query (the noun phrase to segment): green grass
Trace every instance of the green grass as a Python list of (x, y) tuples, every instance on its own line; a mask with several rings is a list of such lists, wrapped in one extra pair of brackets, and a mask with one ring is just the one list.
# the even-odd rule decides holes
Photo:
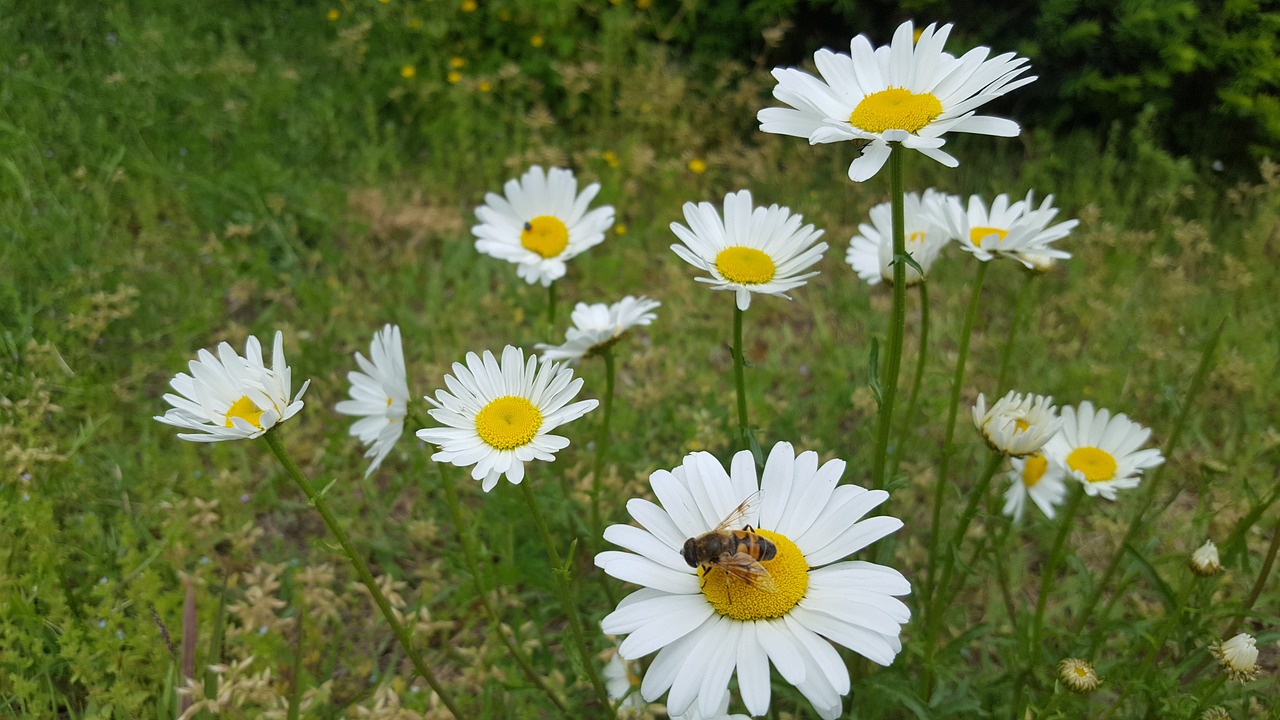
[[(767, 70), (736, 65), (696, 74), (651, 37), (654, 17), (629, 3), (483, 5), (474, 14), (440, 3), (338, 4), (340, 19), (280, 2), (243, 5), (26, 3), (8, 10), (0, 31), (0, 514), (0, 717), (174, 718), (180, 651), (185, 583), (195, 583), (200, 666), (254, 658), (249, 674), (272, 671), (267, 698), (240, 710), (248, 718), (285, 701), (299, 656), (301, 689), (321, 688), (305, 717), (344, 717), (375, 705), (380, 686), (420, 711), (426, 694), (406, 689), (410, 667), (315, 515), (260, 442), (191, 445), (157, 422), (167, 381), (202, 347), (282, 329), (295, 378), (312, 378), (306, 409), (281, 430), (288, 447), (333, 505), (376, 573), (396, 578), (408, 608), (430, 613), (419, 634), (429, 662), (472, 715), (537, 718), (552, 708), (507, 657), (476, 601), (427, 450), (407, 436), (372, 479), (333, 405), (345, 396), (351, 357), (385, 321), (402, 326), (414, 397), (433, 392), (465, 352), (543, 341), (542, 289), (524, 286), (508, 265), (475, 253), (468, 229), (482, 197), (535, 162), (572, 165), (582, 182), (599, 181), (627, 230), (575, 260), (560, 289), (562, 330), (570, 303), (645, 294), (663, 301), (656, 324), (622, 344), (606, 517), (623, 522), (623, 498), (648, 494), (647, 475), (700, 448), (727, 458), (735, 426), (730, 294), (708, 292), (668, 249), (681, 204), (748, 187), (759, 201), (785, 204), (828, 232), (822, 274), (787, 300), (757, 297), (745, 319), (751, 417), (766, 448), (781, 439), (850, 462), (845, 481), (869, 484), (876, 409), (867, 385), (869, 341), (885, 337), (889, 292), (861, 284), (842, 261), (849, 237), (870, 207), (887, 199), (887, 176), (854, 186), (844, 176), (852, 150), (756, 133), (753, 113), (771, 103)], [(1216, 360), (1154, 498), (1159, 512), (1141, 530), (1107, 599), (1115, 609), (1066, 632), (1128, 524), (1135, 496), (1083, 506), (1028, 684), (1036, 709), (1100, 718), (1124, 695), (1114, 717), (1192, 717), (1208, 692), (1237, 719), (1274, 713), (1277, 586), (1273, 579), (1249, 613), (1242, 610), (1275, 527), (1280, 284), (1273, 273), (1280, 221), (1280, 176), (1270, 163), (1252, 184), (1228, 187), (1157, 150), (1141, 117), (1103, 139), (1024, 132), (1022, 139), (958, 138), (948, 142), (962, 165), (953, 171), (911, 155), (906, 186), (962, 193), (1049, 193), (1082, 225), (1063, 245), (1076, 256), (1032, 284), (1010, 365), (1012, 387), (1124, 411), (1166, 441), (1208, 337), (1226, 321)], [(934, 695), (918, 697), (922, 628), (906, 627), (903, 653), (888, 670), (855, 660), (850, 718), (1009, 717), (1022, 651), (983, 554), (948, 617)], [(591, 692), (566, 660), (565, 622), (535, 529), (515, 489), (505, 483), (486, 496), (469, 480), (460, 488), (497, 606), (550, 684), (591, 717)], [(933, 324), (921, 405), (887, 511), (907, 522), (879, 557), (920, 586), (947, 393), (975, 261), (952, 247), (930, 275)], [(582, 529), (595, 417), (567, 428), (574, 445), (530, 475), (565, 549), (577, 533), (581, 606), (591, 627), (612, 607), (589, 556), (604, 545)], [(988, 275), (962, 397), (991, 396), (1024, 275), (1002, 261)], [(1237, 620), (1259, 639), (1263, 676), (1251, 685), (1223, 685), (1205, 649)], [(1015, 600), (1032, 603), (1056, 525), (1032, 514), (1007, 556)], [(1106, 683), (1093, 697), (1054, 696), (1053, 664), (1069, 654), (1091, 658)], [(962, 414), (948, 506), (958, 505), (985, 463), (985, 451)], [(1185, 557), (1208, 536), (1222, 547), (1228, 573), (1190, 588)], [(772, 716), (814, 717), (800, 695), (778, 681)], [(909, 296), (904, 388), (916, 355), (916, 298)], [(584, 397), (603, 392), (603, 365), (586, 362)], [(1149, 671), (1137, 668), (1167, 623), (1175, 622)], [(998, 503), (979, 515), (973, 540), (998, 525)], [(268, 631), (245, 625), (265, 596)], [(446, 82), (451, 57), (465, 58), (460, 83)]]

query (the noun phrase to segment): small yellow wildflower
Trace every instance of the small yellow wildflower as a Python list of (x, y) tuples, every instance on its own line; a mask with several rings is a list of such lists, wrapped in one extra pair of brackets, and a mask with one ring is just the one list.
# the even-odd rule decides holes
[(700, 175), (706, 172), (707, 168), (706, 162), (699, 158), (693, 158), (688, 163), (688, 168), (692, 173)]
[(479, 92), (484, 93), (489, 93), (492, 89), (492, 85), (488, 80), (483, 80), (478, 83), (477, 88)]
[(650, 8), (652, 3), (651, 0), (636, 0), (636, 6), (638, 9), (645, 10)]
[(423, 22), (420, 18), (416, 17), (412, 17), (406, 21), (406, 27), (410, 29), (417, 30), (422, 28)]
[(602, 152), (601, 159), (612, 168), (616, 168), (619, 167), (619, 159), (616, 152), (610, 150)]
[(533, 47), (538, 48), (542, 47), (545, 43), (544, 37), (540, 34), (534, 34), (530, 39), (530, 43)]
[(462, 0), (460, 6), (461, 12), (470, 13), (476, 11), (478, 7), (476, 0)]
[(462, 77), (458, 71), (454, 70), (449, 72), (446, 77), (448, 84), (455, 84), (459, 83)]
[(329, 21), (337, 21), (341, 16), (341, 11), (336, 8), (330, 8), (327, 12), (326, 16)]
[(466, 61), (463, 57), (459, 56), (453, 56), (449, 62), (449, 67), (452, 69), (461, 69), (466, 65)]
[(382, 4), (388, 4), (392, 1), (390, 0), (380, 0), (378, 1)]
[(620, 236), (625, 235), (628, 231), (628, 227), (624, 224), (619, 223), (614, 226), (614, 230), (615, 234)]
[(401, 77), (407, 79), (413, 78), (416, 74), (416, 69), (414, 65), (406, 64), (401, 67), (400, 72)]

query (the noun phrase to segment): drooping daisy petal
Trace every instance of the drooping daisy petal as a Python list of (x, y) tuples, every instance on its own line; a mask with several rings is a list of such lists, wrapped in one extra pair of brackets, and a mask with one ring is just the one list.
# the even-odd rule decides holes
[[(906, 193), (904, 207), (904, 230), (905, 250), (926, 274), (942, 250), (952, 239), (940, 221), (943, 206), (948, 197), (929, 188), (923, 194)], [(891, 203), (881, 203), (870, 210), (871, 224), (859, 224), (859, 234), (853, 236), (845, 260), (861, 278), (870, 285), (893, 282), (893, 240)], [(909, 288), (925, 279), (914, 267), (906, 265), (906, 284)]]
[[(725, 710), (722, 699), (734, 672), (747, 709), (755, 716), (768, 712), (770, 663), (809, 700), (823, 719), (839, 717), (842, 697), (850, 691), (847, 671), (828, 641), (842, 644), (881, 664), (889, 664), (900, 650), (899, 630), (909, 618), (909, 608), (895, 597), (910, 593), (910, 585), (896, 570), (866, 562), (838, 562), (850, 553), (902, 525), (891, 516), (859, 519), (889, 495), (837, 483), (845, 465), (838, 459), (820, 465), (815, 452), (796, 454), (790, 443), (777, 443), (770, 452), (759, 479), (749, 451), (738, 452), (727, 470), (707, 452), (688, 455), (677, 469), (652, 473), (650, 483), (661, 505), (637, 499), (627, 505), (638, 526), (612, 526), (604, 538), (632, 552), (605, 551), (594, 562), (609, 575), (645, 586), (625, 599), (601, 623), (607, 633), (629, 633), (619, 652), (629, 660), (657, 650), (641, 690), (650, 702), (668, 691), (667, 706), (672, 715), (695, 711), (706, 717)], [(725, 572), (722, 552), (746, 552), (750, 562), (738, 560), (733, 573)], [(724, 531), (711, 532), (728, 517), (732, 520)]]
[(1053, 260), (1071, 258), (1071, 253), (1052, 246), (1051, 243), (1066, 237), (1080, 222), (1074, 219), (1049, 226), (1059, 210), (1052, 207), (1053, 195), (1048, 195), (1037, 209), (1034, 203), (1034, 191), (1029, 191), (1025, 199), (1010, 203), (1007, 194), (998, 195), (989, 208), (980, 196), (971, 196), (966, 209), (957, 197), (948, 198), (947, 202), (941, 205), (939, 219), (952, 237), (957, 238), (962, 248), (984, 262), (1000, 257), (1007, 257), (1015, 260), (1032, 270), (1042, 268)]
[(1066, 407), (1061, 409), (1062, 428), (1044, 447), (1045, 456), (1062, 467), (1066, 473), (1082, 483), (1087, 494), (1115, 500), (1117, 490), (1137, 487), (1142, 471), (1161, 465), (1165, 460), (1158, 449), (1138, 449), (1149, 437), (1151, 431), (1132, 421), (1124, 414), (1113, 415), (1106, 409), (1095, 410), (1090, 401), (1083, 401), (1078, 408)]
[(585, 210), (601, 187), (595, 182), (578, 194), (576, 178), (569, 169), (553, 168), (546, 172), (539, 166), (533, 166), (518, 180), (509, 180), (504, 187), (504, 195), (487, 193), (484, 204), (475, 210), (480, 223), (472, 228), (477, 251), (517, 264), (517, 274), (531, 284), (538, 283), (545, 287), (566, 274), (566, 261), (603, 242), (605, 231), (613, 225), (614, 209), (609, 205), (589, 211)]
[(974, 114), (978, 107), (1036, 79), (1020, 76), (1028, 69), (1027, 60), (1009, 53), (988, 59), (989, 50), (980, 46), (958, 59), (942, 50), (952, 25), (928, 25), (915, 40), (911, 21), (898, 26), (889, 45), (874, 50), (865, 35), (853, 38), (848, 55), (819, 50), (814, 57), (821, 79), (795, 69), (775, 69), (774, 97), (789, 107), (763, 108), (757, 115), (762, 131), (806, 138), (811, 144), (846, 141), (863, 143), (862, 155), (851, 163), (848, 174), (853, 181), (866, 181), (882, 168), (890, 153), (889, 143), (896, 142), (918, 150), (945, 165), (954, 167), (958, 162), (940, 149), (946, 132), (964, 132), (1013, 137), (1020, 132), (1016, 122)]
[(1043, 453), (1038, 453), (1022, 458), (1010, 458), (1011, 468), (1007, 475), (1010, 485), (1005, 494), (1005, 503), (1002, 513), (1018, 522), (1022, 519), (1028, 497), (1050, 520), (1055, 517), (1056, 507), (1062, 503), (1066, 493), (1066, 486), (1064, 482), (1066, 471), (1060, 464), (1047, 460)]
[(217, 356), (205, 350), (199, 350), (197, 359), (189, 362), (190, 375), (181, 372), (169, 383), (178, 394), (165, 394), (164, 398), (172, 407), (162, 416), (154, 416), (157, 421), (196, 432), (177, 434), (180, 439), (199, 442), (211, 442), (259, 437), (278, 423), (293, 417), (304, 405), (301, 398), (309, 386), (309, 379), (291, 399), (291, 373), (283, 354), (283, 334), (278, 330), (274, 337), (271, 368), (264, 366), (260, 342), (253, 336), (247, 338), (245, 356), (238, 355), (228, 343), (220, 343)]
[(357, 351), (355, 358), (360, 370), (348, 373), (350, 399), (339, 402), (334, 409), (341, 414), (362, 417), (350, 429), (349, 434), (360, 438), (361, 442), (369, 447), (364, 456), (373, 460), (365, 473), (366, 477), (376, 471), (402, 434), (409, 396), (400, 330), (397, 326), (387, 324), (382, 330), (375, 333), (370, 345), (370, 360)]
[(697, 278), (716, 289), (735, 292), (738, 309), (748, 309), (752, 293), (760, 293), (788, 297), (787, 292), (801, 286), (818, 272), (802, 272), (819, 261), (827, 246), (826, 242), (816, 242), (823, 232), (810, 225), (801, 226), (802, 218), (783, 206), (753, 207), (750, 191), (743, 190), (725, 196), (723, 216), (709, 203), (685, 203), (683, 210), (688, 227), (674, 222), (670, 227), (682, 244), (674, 244), (670, 247), (682, 260), (709, 274), (710, 278)]
[(568, 440), (549, 432), (597, 407), (598, 401), (593, 399), (570, 403), (581, 388), (582, 380), (573, 378), (572, 369), (531, 356), (526, 361), (523, 351), (512, 346), (505, 346), (500, 364), (489, 350), (482, 357), (468, 352), (465, 364), (453, 363), (453, 376), (445, 376), (446, 390), (437, 390), (435, 398), (425, 398), (433, 407), (428, 413), (445, 427), (418, 429), (417, 437), (440, 448), (431, 459), (463, 467), (474, 466), (471, 474), (488, 493), (504, 474), (510, 483), (519, 484), (524, 478), (524, 463), (535, 459), (552, 462), (555, 453), (568, 445)]
[(600, 352), (620, 340), (632, 327), (649, 325), (656, 317), (653, 311), (660, 306), (660, 302), (644, 297), (627, 296), (612, 305), (577, 303), (571, 315), (573, 326), (567, 330), (565, 343), (559, 346), (544, 344), (535, 345), (545, 360), (566, 361), (573, 362)]

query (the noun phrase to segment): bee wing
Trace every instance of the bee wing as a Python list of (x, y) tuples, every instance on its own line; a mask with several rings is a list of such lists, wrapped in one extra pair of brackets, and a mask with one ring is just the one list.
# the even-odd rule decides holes
[(748, 524), (747, 519), (754, 515), (760, 504), (763, 495), (761, 491), (756, 491), (742, 501), (742, 503), (725, 517), (711, 532), (717, 532), (730, 529), (739, 529)]
[(739, 552), (729, 557), (724, 557), (715, 564), (728, 574), (739, 579), (749, 586), (767, 592), (772, 593), (777, 591), (777, 587), (769, 571), (759, 562), (746, 553)]

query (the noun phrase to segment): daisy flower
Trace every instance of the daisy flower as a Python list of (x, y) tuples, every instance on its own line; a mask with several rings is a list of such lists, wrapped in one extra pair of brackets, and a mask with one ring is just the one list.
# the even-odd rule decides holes
[(1058, 664), (1059, 677), (1066, 686), (1075, 693), (1088, 694), (1093, 692), (1100, 686), (1101, 682), (1092, 664), (1086, 660), (1075, 658), (1065, 658)]
[(347, 377), (351, 384), (350, 399), (339, 402), (334, 409), (341, 414), (362, 417), (349, 429), (349, 434), (360, 438), (361, 442), (369, 447), (364, 456), (373, 459), (365, 474), (366, 478), (377, 469), (402, 435), (409, 397), (400, 331), (398, 326), (388, 324), (380, 331), (375, 333), (370, 345), (371, 361), (359, 352), (354, 353), (360, 371), (349, 372)]
[(993, 452), (1011, 457), (1024, 457), (1037, 452), (1057, 433), (1061, 425), (1051, 397), (1018, 393), (1011, 391), (987, 410), (984, 395), (980, 393), (971, 411), (974, 424)]
[(518, 180), (509, 180), (504, 187), (504, 196), (488, 192), (484, 205), (475, 210), (480, 223), (472, 228), (477, 251), (518, 264), (517, 275), (530, 284), (537, 282), (546, 287), (566, 274), (566, 261), (604, 241), (604, 233), (613, 223), (614, 209), (608, 205), (587, 212), (588, 206), (601, 187), (595, 182), (578, 194), (576, 177), (569, 169), (553, 168), (547, 173), (539, 166), (533, 166)]
[(1080, 223), (1075, 219), (1048, 226), (1059, 211), (1052, 206), (1053, 195), (1048, 195), (1037, 209), (1034, 202), (1034, 191), (1029, 191), (1025, 199), (1011, 203), (1007, 194), (999, 194), (989, 207), (978, 195), (970, 196), (966, 210), (959, 197), (952, 197), (943, 205), (940, 218), (950, 234), (958, 239), (962, 248), (984, 262), (1003, 256), (1016, 260), (1029, 269), (1046, 271), (1054, 259), (1071, 258), (1070, 253), (1051, 246), (1054, 241), (1064, 238)]
[[(860, 278), (869, 284), (892, 283), (893, 277), (892, 259), (893, 255), (892, 203), (882, 203), (871, 209), (870, 214), (871, 225), (859, 224), (859, 234), (853, 236), (845, 259)], [(952, 240), (938, 219), (947, 197), (929, 188), (924, 194), (910, 193), (905, 194), (904, 233), (906, 251), (926, 274), (940, 252)], [(925, 279), (914, 267), (906, 265), (906, 284), (909, 288)]]
[(1062, 503), (1066, 493), (1065, 477), (1066, 471), (1061, 465), (1049, 462), (1041, 452), (1026, 457), (1010, 459), (1011, 469), (1007, 475), (1011, 485), (1004, 494), (1005, 502), (1002, 513), (1012, 518), (1016, 522), (1020, 522), (1024, 513), (1026, 502), (1028, 498), (1050, 519), (1055, 518), (1055, 508)]
[(916, 42), (911, 21), (899, 25), (889, 46), (874, 48), (864, 34), (852, 39), (849, 56), (822, 49), (813, 55), (821, 80), (797, 69), (775, 68), (773, 97), (791, 107), (764, 108), (757, 114), (762, 131), (805, 138), (812, 144), (851, 141), (862, 146), (862, 153), (849, 167), (849, 178), (856, 182), (868, 180), (880, 170), (891, 153), (890, 143), (901, 143), (951, 168), (959, 162), (941, 149), (946, 132), (962, 132), (1009, 137), (1018, 136), (1020, 127), (1011, 120), (974, 114), (977, 107), (1037, 79), (1019, 76), (1028, 70), (1027, 59), (1008, 53), (988, 59), (990, 48), (977, 47), (958, 58), (942, 51), (952, 26), (927, 25)]
[[(709, 452), (689, 454), (678, 468), (653, 472), (649, 481), (660, 504), (632, 498), (626, 507), (639, 526), (613, 525), (604, 532), (605, 539), (631, 552), (607, 551), (596, 555), (595, 564), (613, 577), (644, 586), (622, 600), (602, 622), (604, 633), (628, 635), (618, 649), (623, 658), (634, 659), (658, 651), (641, 683), (642, 697), (652, 702), (668, 691), (667, 708), (675, 716), (695, 707), (705, 717), (716, 713), (735, 670), (742, 699), (750, 715), (764, 715), (770, 704), (770, 663), (814, 705), (822, 719), (839, 717), (842, 697), (851, 690), (847, 669), (829, 640), (847, 647), (881, 665), (889, 665), (901, 649), (899, 632), (911, 613), (895, 596), (910, 594), (910, 584), (898, 571), (868, 562), (841, 560), (903, 526), (900, 520), (885, 515), (862, 518), (889, 497), (884, 491), (837, 484), (846, 464), (838, 459), (820, 465), (816, 452), (796, 453), (789, 443), (777, 443), (770, 452), (760, 480), (750, 451), (736, 453), (728, 472)], [(699, 547), (710, 547), (706, 536), (727, 520), (729, 532), (752, 528), (751, 544), (760, 561), (740, 556), (699, 563)]]
[(1069, 475), (1083, 483), (1085, 492), (1091, 496), (1100, 496), (1114, 501), (1117, 490), (1138, 487), (1142, 471), (1162, 464), (1164, 459), (1158, 449), (1138, 449), (1149, 439), (1151, 431), (1132, 421), (1124, 414), (1113, 415), (1106, 409), (1095, 410), (1090, 401), (1083, 401), (1078, 409), (1064, 406), (1061, 411), (1062, 427), (1060, 432), (1045, 445), (1044, 453), (1051, 461), (1059, 463)]
[(467, 353), (466, 364), (453, 363), (453, 375), (444, 376), (448, 391), (437, 391), (435, 398), (424, 398), (434, 406), (428, 413), (446, 427), (418, 429), (416, 437), (441, 448), (432, 457), (432, 461), (447, 462), (459, 467), (473, 466), (471, 478), (482, 481), (484, 492), (490, 491), (504, 474), (512, 484), (518, 484), (524, 479), (524, 463), (533, 460), (554, 461), (554, 454), (570, 444), (567, 438), (549, 433), (556, 428), (580, 417), (599, 405), (594, 399), (570, 403), (582, 387), (582, 379), (573, 377), (572, 369), (531, 356), (526, 360), (521, 349), (505, 346), (500, 364), (489, 350), (482, 357)]
[(573, 361), (596, 354), (620, 340), (631, 327), (649, 325), (657, 316), (652, 312), (662, 303), (643, 297), (628, 296), (610, 306), (603, 303), (590, 304), (578, 302), (571, 315), (573, 326), (567, 330), (565, 343), (559, 346), (539, 343), (535, 346), (546, 360)]
[(674, 244), (670, 247), (682, 260), (710, 274), (710, 278), (696, 278), (718, 290), (734, 290), (738, 309), (748, 309), (753, 292), (790, 298), (785, 293), (803, 284), (818, 272), (802, 272), (819, 261), (828, 246), (825, 242), (814, 244), (823, 232), (810, 225), (801, 226), (802, 217), (779, 205), (753, 208), (750, 191), (742, 190), (725, 196), (723, 217), (711, 203), (685, 203), (683, 210), (688, 227), (672, 222), (670, 228), (683, 244)]
[(1258, 653), (1255, 638), (1245, 633), (1241, 633), (1228, 640), (1214, 643), (1210, 651), (1218, 660), (1221, 666), (1228, 674), (1231, 680), (1240, 683), (1245, 683), (1255, 678), (1259, 670), (1257, 663)]
[(294, 416), (305, 404), (300, 400), (310, 384), (308, 379), (291, 399), (291, 371), (284, 358), (282, 332), (276, 331), (274, 338), (271, 369), (265, 367), (260, 343), (256, 337), (248, 337), (243, 358), (226, 342), (219, 344), (216, 355), (202, 348), (197, 359), (189, 362), (190, 375), (180, 372), (169, 384), (178, 394), (166, 393), (163, 397), (172, 407), (162, 416), (153, 417), (160, 422), (197, 432), (177, 434), (180, 439), (201, 442), (210, 442), (259, 437), (277, 424)]

